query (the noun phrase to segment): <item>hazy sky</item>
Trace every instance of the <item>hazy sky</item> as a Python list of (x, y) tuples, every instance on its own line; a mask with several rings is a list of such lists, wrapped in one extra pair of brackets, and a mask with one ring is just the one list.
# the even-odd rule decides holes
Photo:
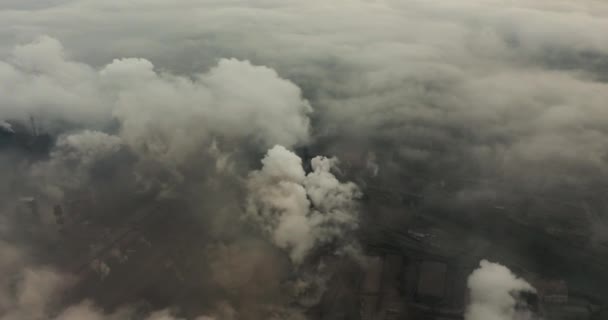
[[(0, 14), (0, 57), (11, 65), (21, 59), (51, 59), (45, 55), (60, 55), (62, 60), (78, 63), (83, 68), (101, 69), (117, 58), (143, 58), (153, 64), (155, 72), (167, 72), (188, 77), (208, 71), (223, 58), (236, 58), (274, 69), (279, 75), (299, 87), (312, 105), (315, 135), (331, 133), (369, 141), (372, 137), (399, 142), (398, 156), (408, 161), (423, 161), (436, 154), (436, 150), (454, 147), (479, 161), (482, 170), (496, 170), (496, 163), (508, 163), (501, 169), (508, 175), (528, 166), (548, 171), (547, 176), (568, 169), (605, 172), (607, 148), (605, 142), (608, 113), (604, 102), (608, 97), (608, 39), (601, 31), (608, 29), (608, 5), (601, 1), (571, 1), (549, 0), (521, 1), (467, 0), (443, 1), (245, 1), (112, 1), (76, 1), (29, 2), (7, 2)], [(70, 114), (91, 112), (109, 115), (110, 108), (100, 112), (106, 96), (92, 88), (70, 96), (79, 106)], [(36, 52), (20, 53), (14, 48), (31, 42), (43, 35), (53, 38), (63, 49), (37, 46)], [(32, 88), (14, 91), (10, 100), (19, 100), (21, 95), (32, 95)], [(49, 89), (41, 93), (49, 105), (59, 98)], [(38, 108), (30, 102), (16, 110)], [(1, 108), (10, 110), (14, 106), (6, 100)], [(15, 82), (5, 74), (2, 82)], [(244, 80), (243, 87), (253, 82)]]

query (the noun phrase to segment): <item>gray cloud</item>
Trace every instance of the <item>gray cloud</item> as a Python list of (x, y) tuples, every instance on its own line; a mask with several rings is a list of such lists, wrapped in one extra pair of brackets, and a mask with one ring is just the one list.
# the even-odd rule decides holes
[[(96, 70), (87, 65), (67, 60), (62, 46), (55, 38), (43, 37), (30, 44), (16, 47), (8, 61), (2, 63), (2, 81), (12, 93), (3, 104), (3, 117), (10, 119), (23, 119), (33, 115), (48, 121), (70, 121), (82, 125), (88, 124), (104, 127), (113, 117), (121, 123), (121, 134), (126, 141), (134, 145), (140, 143), (144, 135), (150, 135), (149, 130), (165, 130), (165, 137), (158, 137), (157, 145), (149, 145), (148, 149), (167, 154), (187, 152), (188, 148), (179, 137), (187, 132), (191, 135), (205, 137), (212, 131), (224, 134), (228, 140), (235, 135), (244, 136), (251, 135), (263, 145), (269, 146), (276, 142), (291, 146), (308, 139), (308, 120), (306, 116), (310, 111), (310, 105), (300, 97), (300, 90), (290, 82), (282, 79), (272, 69), (253, 66), (249, 62), (232, 59), (221, 60), (218, 65), (206, 74), (194, 75), (194, 79), (155, 72), (153, 64), (144, 59), (117, 59), (100, 70)], [(182, 129), (171, 133), (176, 126)], [(169, 145), (179, 150), (169, 150)]]

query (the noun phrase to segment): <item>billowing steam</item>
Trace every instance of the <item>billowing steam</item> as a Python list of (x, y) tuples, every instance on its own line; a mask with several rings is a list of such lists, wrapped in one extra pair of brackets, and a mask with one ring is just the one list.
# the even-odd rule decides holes
[(301, 262), (313, 248), (331, 243), (343, 238), (358, 226), (358, 214), (355, 201), (361, 194), (354, 183), (341, 183), (330, 171), (338, 160), (315, 156), (311, 161), (312, 172), (306, 174), (302, 166), (302, 159), (282, 146), (274, 146), (262, 160), (263, 165), (262, 169), (251, 174), (248, 183), (249, 194), (247, 211), (249, 215), (271, 238), (276, 245), (289, 251), (292, 261), (297, 264)]
[(518, 299), (522, 299), (519, 295), (523, 292), (535, 292), (534, 288), (524, 280), (515, 276), (509, 269), (502, 265), (484, 260), (480, 261), (480, 267), (471, 274), (468, 279), (468, 287), (470, 290), (470, 304), (465, 316), (465, 320), (531, 320), (535, 319), (530, 311), (524, 307), (518, 308)]

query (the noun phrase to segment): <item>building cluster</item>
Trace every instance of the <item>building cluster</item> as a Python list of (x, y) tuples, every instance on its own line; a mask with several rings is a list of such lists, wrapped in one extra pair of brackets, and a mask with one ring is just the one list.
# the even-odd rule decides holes
[(466, 303), (466, 279), (469, 269), (448, 260), (411, 256), (394, 253), (366, 256), (366, 265), (362, 277), (360, 292), (360, 312), (362, 320), (395, 319), (462, 319)]

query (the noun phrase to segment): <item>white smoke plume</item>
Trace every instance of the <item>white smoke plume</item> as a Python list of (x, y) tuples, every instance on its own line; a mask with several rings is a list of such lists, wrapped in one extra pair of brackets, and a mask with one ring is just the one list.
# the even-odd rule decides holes
[(361, 195), (355, 183), (341, 182), (329, 171), (336, 166), (337, 160), (323, 157), (316, 157), (311, 160), (312, 172), (306, 174), (302, 166), (302, 159), (284, 147), (277, 145), (268, 151), (262, 162), (263, 166), (260, 170), (251, 173), (248, 182), (249, 191), (247, 213), (270, 237), (277, 246), (289, 251), (290, 258), (296, 264), (301, 263), (313, 248), (320, 245), (332, 243), (358, 227), (358, 216), (355, 200)]
[(468, 278), (468, 287), (470, 291), (470, 303), (465, 315), (465, 320), (529, 320), (534, 319), (528, 310), (519, 310), (516, 308), (518, 293), (525, 292), (535, 292), (535, 290), (529, 283), (513, 274), (508, 268), (502, 265), (484, 260), (481, 260), (479, 268), (474, 271)]

